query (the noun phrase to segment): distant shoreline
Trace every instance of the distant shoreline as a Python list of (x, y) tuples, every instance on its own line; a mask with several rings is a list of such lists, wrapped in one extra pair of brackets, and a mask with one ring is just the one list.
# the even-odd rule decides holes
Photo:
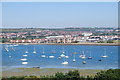
[(100, 46), (120, 46), (120, 44), (118, 43), (0, 43), (1, 44), (15, 44), (28, 45), (87, 45)]

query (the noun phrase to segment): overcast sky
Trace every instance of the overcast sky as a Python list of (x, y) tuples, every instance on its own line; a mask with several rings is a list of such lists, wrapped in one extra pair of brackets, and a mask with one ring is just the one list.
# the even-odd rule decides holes
[(48, 27), (52, 28), (59, 27), (57, 28), (70, 27), (119, 27), (117, 26), (118, 24), (118, 3), (116, 2), (4, 2), (6, 3), (2, 3), (2, 26), (5, 28), (18, 28), (25, 27), (23, 28), (29, 27), (33, 27), (33, 28), (37, 27), (42, 28)]

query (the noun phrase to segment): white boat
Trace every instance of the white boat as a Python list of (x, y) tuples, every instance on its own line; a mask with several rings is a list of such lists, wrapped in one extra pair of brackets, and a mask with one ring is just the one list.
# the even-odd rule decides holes
[(65, 56), (65, 58), (69, 58), (69, 56)]
[(104, 58), (107, 58), (108, 56), (106, 54), (106, 48), (105, 50), (105, 54), (104, 52), (103, 56), (100, 57)]
[(83, 56), (80, 58), (85, 59), (86, 58), (85, 55), (81, 55)]
[(91, 55), (91, 51), (90, 50), (90, 54), (88, 58), (88, 59), (92, 59)]
[(27, 57), (29, 55), (23, 55), (21, 56)]
[(83, 64), (86, 64), (86, 61), (82, 61)]
[(36, 53), (36, 51), (33, 51), (33, 53)]
[(54, 58), (56, 56), (49, 56), (49, 58)]
[(44, 46), (43, 49), (41, 57), (44, 58), (46, 57), (44, 50)]
[(77, 61), (76, 60), (75, 57), (75, 53), (74, 55), (73, 58), (74, 56), (73, 62)]
[(77, 60), (73, 59), (73, 63), (74, 62)]
[(36, 53), (35, 47), (33, 53)]
[(69, 63), (67, 61), (63, 61), (65, 62), (60, 63), (65, 65)]
[(105, 55), (100, 57), (104, 58), (107, 58), (109, 56)]
[(66, 53), (65, 52), (64, 48), (63, 46), (62, 54)]
[(82, 55), (79, 56), (83, 59), (87, 58), (86, 57), (84, 53), (84, 50)]
[(92, 59), (93, 58), (89, 56), (88, 59)]
[(25, 53), (29, 53), (27, 47)]
[(68, 53), (67, 51), (65, 57), (65, 58), (69, 58)]
[(59, 59), (61, 59), (61, 57), (56, 58)]
[(28, 62), (22, 62), (22, 64), (28, 64)]
[(25, 51), (25, 53), (28, 53), (28, 51)]
[(41, 57), (45, 58), (47, 56), (45, 55), (41, 55)]
[(19, 60), (23, 61), (26, 61), (28, 59), (24, 58)]
[(63, 54), (59, 55), (62, 57), (65, 57), (65, 55)]

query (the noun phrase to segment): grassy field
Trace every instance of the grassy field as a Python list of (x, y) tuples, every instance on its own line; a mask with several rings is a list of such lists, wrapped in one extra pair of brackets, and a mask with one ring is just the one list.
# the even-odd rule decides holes
[[(27, 76), (32, 75), (34, 75), (39, 77), (40, 76), (49, 75), (53, 75), (57, 72), (61, 72), (65, 73), (71, 70), (76, 70), (74, 69), (62, 69), (56, 68), (58, 69), (54, 68), (48, 68), (44, 69), (32, 68), (16, 68), (18, 69), (14, 69), (7, 71), (3, 71), (2, 73), (2, 77), (18, 76), (24, 76), (29, 75)], [(81, 75), (81, 76), (85, 76), (89, 75), (90, 76), (94, 76), (96, 73), (101, 71), (102, 70), (88, 69), (78, 69)]]

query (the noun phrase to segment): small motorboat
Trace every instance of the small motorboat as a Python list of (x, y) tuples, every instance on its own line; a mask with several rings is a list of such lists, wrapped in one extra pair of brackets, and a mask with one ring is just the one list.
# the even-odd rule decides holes
[(25, 51), (25, 53), (28, 53), (28, 51)]
[(107, 58), (109, 56), (106, 55), (104, 55), (100, 57), (104, 58)]
[(28, 64), (28, 62), (22, 62), (22, 64)]
[(27, 57), (29, 55), (23, 55), (21, 56)]
[(26, 61), (28, 59), (24, 58), (19, 60), (23, 61)]
[(56, 56), (49, 56), (49, 58), (54, 58)]
[(66, 61), (62, 62), (64, 63), (60, 63), (65, 65), (69, 63)]
[(41, 55), (42, 58), (45, 58), (47, 56), (45, 55)]
[(91, 55), (90, 57), (89, 55), (88, 59), (92, 59)]
[(97, 61), (103, 61), (101, 59)]
[(61, 57), (56, 58), (59, 59), (61, 59)]
[(86, 64), (86, 61), (82, 61), (83, 64)]
[(65, 58), (69, 58), (69, 56), (64, 56)]

